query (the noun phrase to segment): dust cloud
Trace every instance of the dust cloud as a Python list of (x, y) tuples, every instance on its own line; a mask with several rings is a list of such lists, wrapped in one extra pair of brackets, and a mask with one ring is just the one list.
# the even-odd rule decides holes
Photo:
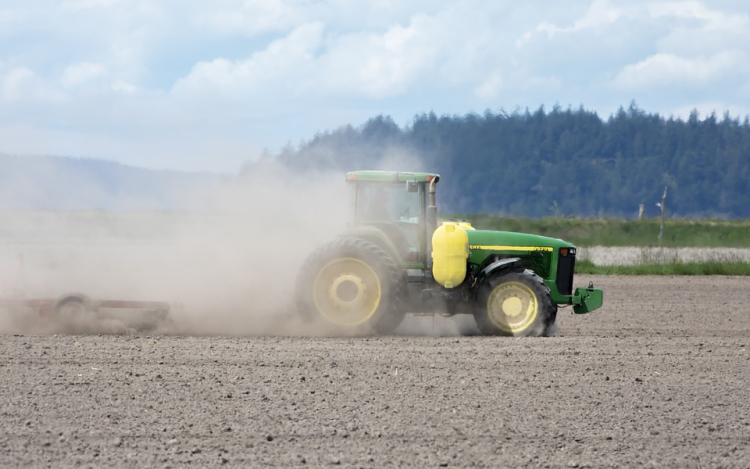
[[(27, 302), (7, 300), (47, 299), (53, 301), (70, 292), (80, 292), (89, 298), (165, 302), (171, 305), (170, 324), (162, 326), (161, 332), (234, 335), (278, 333), (304, 333), (294, 321), (294, 285), (298, 267), (314, 247), (332, 238), (345, 227), (348, 211), (347, 190), (342, 172), (295, 174), (271, 162), (252, 166), (241, 176), (225, 178), (209, 187), (195, 187), (206, 196), (200, 209), (188, 211), (78, 211), (4, 210), (0, 233), (0, 296), (6, 304), (0, 308), (0, 332), (48, 333), (61, 330), (33, 313)], [(110, 311), (114, 317), (121, 316), (122, 325), (112, 321), (99, 323), (97, 333), (128, 331), (128, 315), (139, 316), (139, 311)], [(93, 332), (86, 324), (73, 332)], [(85, 191), (84, 186), (72, 186), (71, 191)], [(78, 198), (97, 195), (77, 193)]]
[[(319, 330), (297, 317), (294, 290), (298, 269), (310, 252), (345, 229), (352, 203), (341, 169), (298, 172), (267, 158), (245, 166), (239, 175), (196, 177), (173, 186), (154, 188), (155, 180), (131, 169), (128, 177), (141, 183), (143, 192), (115, 195), (56, 160), (48, 158), (34, 167), (38, 180), (27, 184), (20, 178), (0, 191), (0, 332), (44, 334), (57, 333), (136, 333), (203, 335), (300, 335), (331, 334), (332, 330)], [(170, 312), (167, 320), (148, 321), (149, 311), (139, 308), (97, 308), (100, 315), (62, 322), (53, 315), (39, 315), (40, 304), (30, 305), (29, 301), (43, 300), (48, 307), (71, 293), (93, 304), (99, 299), (169, 303)], [(408, 317), (398, 332), (409, 335), (459, 335), (475, 333), (472, 318)], [(391, 148), (377, 163), (365, 169), (427, 171), (420, 159), (404, 149)], [(19, 199), (37, 203), (52, 199), (51, 209), (17, 209)], [(74, 208), (95, 205), (104, 197), (113, 209), (101, 210)], [(146, 209), (166, 200), (175, 210)], [(61, 178), (72, 184), (59, 186)], [(18, 160), (15, 165), (29, 164)]]

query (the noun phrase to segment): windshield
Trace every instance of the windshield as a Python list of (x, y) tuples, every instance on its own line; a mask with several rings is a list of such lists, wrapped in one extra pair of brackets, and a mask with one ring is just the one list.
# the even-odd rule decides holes
[(362, 183), (359, 187), (357, 202), (357, 221), (368, 221), (397, 222), (418, 224), (421, 211), (421, 192), (408, 192), (404, 184), (390, 184), (376, 183), (370, 184)]

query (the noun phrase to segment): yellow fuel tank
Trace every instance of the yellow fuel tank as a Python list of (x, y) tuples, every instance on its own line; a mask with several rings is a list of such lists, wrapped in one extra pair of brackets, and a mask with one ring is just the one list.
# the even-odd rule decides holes
[(473, 226), (468, 222), (458, 222), (458, 226), (464, 229), (465, 230), (474, 230)]
[(474, 229), (467, 223), (445, 222), (433, 233), (432, 242), (433, 276), (437, 283), (446, 288), (452, 288), (462, 283), (466, 274), (466, 260), (469, 254), (467, 229)]

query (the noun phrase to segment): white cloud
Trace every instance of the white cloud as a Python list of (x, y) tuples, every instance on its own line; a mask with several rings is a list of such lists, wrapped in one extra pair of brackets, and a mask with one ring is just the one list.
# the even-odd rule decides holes
[(312, 95), (317, 96), (356, 95), (374, 99), (397, 95), (405, 91), (414, 78), (427, 69), (435, 65), (440, 33), (433, 18), (417, 16), (406, 26), (396, 25), (381, 33), (360, 33), (344, 34), (325, 38), (323, 23), (305, 24), (295, 29), (287, 36), (272, 42), (266, 49), (251, 55), (248, 59), (230, 60), (221, 58), (196, 64), (188, 75), (176, 83), (173, 91), (179, 95), (214, 93), (230, 96), (263, 93), (268, 89), (278, 90), (286, 96)]
[(702, 86), (712, 81), (720, 79), (735, 72), (747, 70), (748, 57), (742, 53), (735, 51), (726, 51), (707, 57), (687, 58), (665, 53), (657, 53), (637, 63), (625, 66), (619, 74), (614, 78), (613, 83), (616, 87), (624, 89), (643, 89), (663, 87), (690, 86)]
[(649, 4), (647, 7), (652, 18), (671, 17), (683, 18), (704, 20), (715, 25), (717, 25), (725, 21), (729, 16), (717, 10), (711, 10), (701, 3), (696, 1), (684, 1), (680, 2), (665, 2)]
[(495, 71), (474, 90), (475, 95), (485, 101), (492, 101), (498, 98), (503, 88), (503, 76), (501, 71)]
[(374, 99), (396, 96), (406, 91), (416, 78), (435, 66), (441, 43), (439, 25), (433, 18), (420, 15), (413, 18), (407, 26), (396, 25), (381, 34), (351, 34), (338, 37), (321, 59), (318, 75), (327, 93), (347, 93)]
[(545, 34), (548, 39), (552, 39), (555, 35), (569, 33), (605, 26), (618, 20), (622, 14), (622, 10), (612, 6), (608, 0), (594, 0), (587, 11), (585, 15), (578, 19), (570, 26), (559, 26), (553, 23), (547, 21), (543, 21), (537, 25), (535, 29), (524, 33), (516, 43), (516, 47), (520, 48), (530, 41), (535, 34)]
[(282, 31), (305, 22), (302, 9), (289, 4), (290, 2), (282, 0), (236, 0), (222, 3), (224, 8), (217, 11), (210, 11), (200, 16), (197, 22), (206, 25), (222, 34), (240, 33), (250, 35), (271, 31)]
[(45, 102), (58, 101), (62, 98), (62, 94), (47, 86), (42, 78), (32, 70), (26, 67), (15, 67), (0, 75), (0, 101), (23, 103), (24, 101), (35, 102)]
[(558, 89), (563, 85), (562, 80), (556, 76), (544, 76), (533, 75), (529, 76), (525, 76), (522, 82), (515, 84), (520, 89), (528, 90), (539, 89), (553, 90)]
[(105, 66), (99, 63), (83, 62), (67, 67), (64, 71), (60, 81), (65, 88), (72, 88), (89, 84), (93, 81), (103, 77), (107, 71)]
[(280, 83), (291, 85), (297, 84), (297, 90), (308, 87), (303, 80), (310, 77), (304, 73), (321, 43), (323, 27), (319, 22), (302, 26), (296, 29), (286, 37), (272, 42), (265, 50), (256, 53), (246, 59), (234, 61), (221, 58), (196, 64), (185, 78), (178, 80), (172, 90), (175, 95), (189, 98), (216, 94), (233, 97), (264, 92), (264, 85), (274, 86)]
[(2, 78), (0, 89), (2, 90), (2, 96), (6, 99), (11, 100), (16, 98), (20, 98), (23, 91), (31, 82), (35, 80), (36, 76), (30, 69), (23, 67), (15, 68), (6, 73)]
[(22, 10), (14, 9), (0, 9), (0, 24), (6, 24), (3, 26), (7, 26), (7, 24), (17, 22), (23, 19), (27, 16), (27, 12)]
[(750, 17), (747, 12), (737, 13), (708, 8), (701, 3), (692, 1), (686, 2), (658, 3), (649, 6), (649, 14), (652, 21), (659, 22), (676, 22), (657, 43), (658, 49), (663, 52), (671, 52), (681, 54), (704, 54), (713, 53), (729, 48), (738, 48), (747, 50), (750, 43)]
[(114, 6), (123, 2), (125, 0), (69, 0), (62, 3), (63, 8), (74, 10), (80, 10), (103, 7), (104, 8), (110, 8)]
[(118, 81), (113, 82), (111, 86), (112, 90), (119, 93), (131, 95), (137, 93), (138, 89), (135, 85), (121, 80), (116, 80)]

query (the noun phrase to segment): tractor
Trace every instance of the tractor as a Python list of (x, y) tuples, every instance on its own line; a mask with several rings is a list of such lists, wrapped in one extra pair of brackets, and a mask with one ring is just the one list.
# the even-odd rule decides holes
[(590, 312), (602, 306), (603, 292), (591, 284), (584, 288), (572, 288), (577, 247), (560, 239), (520, 233), (479, 230), (464, 222), (444, 221), (439, 223), (436, 204), (436, 188), (441, 176), (431, 173), (383, 171), (356, 171), (345, 174), (353, 196), (353, 207), (349, 227), (338, 237), (313, 251), (303, 263), (296, 281), (296, 300), (299, 313), (306, 319), (321, 322), (343, 333), (364, 334), (388, 334), (396, 329), (407, 313), (452, 315), (472, 314), (480, 333), (487, 335), (522, 336), (548, 336), (554, 331), (558, 307), (569, 306), (578, 314)]

